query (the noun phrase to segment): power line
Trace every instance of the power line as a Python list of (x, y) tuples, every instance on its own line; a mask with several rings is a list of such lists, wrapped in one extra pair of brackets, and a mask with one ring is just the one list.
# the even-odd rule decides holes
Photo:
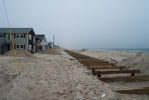
[(6, 7), (5, 0), (3, 0), (5, 11), (5, 12), (7, 19), (8, 26), (10, 29), (10, 25), (8, 16)]
[(4, 0), (3, 0), (5, 11), (5, 12), (7, 19), (9, 29), (11, 40), (14, 53), (14, 54), (16, 61), (19, 72), (20, 75), (20, 69), (18, 60), (16, 54), (16, 50), (15, 49), (13, 40), (11, 31), (10, 26), (9, 20), (6, 7), (5, 2)]

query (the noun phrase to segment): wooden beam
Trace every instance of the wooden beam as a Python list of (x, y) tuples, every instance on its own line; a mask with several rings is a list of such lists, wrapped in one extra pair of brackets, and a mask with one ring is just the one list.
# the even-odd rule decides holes
[(88, 68), (93, 70), (102, 69), (126, 69), (126, 67), (124, 66), (114, 66), (110, 65), (107, 65), (103, 66), (89, 66)]
[(78, 61), (103, 61), (104, 63), (104, 60), (100, 60), (93, 58), (91, 59), (81, 59)]
[(149, 95), (149, 88), (144, 88), (142, 89), (138, 89), (124, 90), (116, 90), (116, 92), (126, 94), (136, 94), (141, 95), (145, 94)]
[(86, 60), (82, 59), (84, 60), (78, 60), (81, 62), (86, 62), (90, 63), (94, 62), (95, 63), (99, 63), (103, 62), (105, 63), (109, 63), (110, 62), (101, 60), (89, 59), (84, 59)]
[(115, 64), (109, 63), (81, 63), (85, 66), (89, 66), (87, 67), (94, 66), (103, 66), (110, 65), (115, 66)]
[(140, 73), (140, 70), (126, 70), (112, 71), (104, 71), (92, 70), (93, 71), (93, 75), (98, 75), (98, 77), (101, 77), (101, 74), (118, 74), (131, 73), (131, 76), (134, 76), (136, 72), (137, 73)]
[(143, 81), (149, 81), (149, 76), (143, 75), (145, 76), (129, 76), (115, 77), (107, 77), (99, 78), (101, 81), (108, 82), (123, 81), (130, 82)]
[(140, 70), (125, 70), (113, 71), (101, 71), (95, 70), (95, 74), (116, 74), (129, 73), (140, 73)]

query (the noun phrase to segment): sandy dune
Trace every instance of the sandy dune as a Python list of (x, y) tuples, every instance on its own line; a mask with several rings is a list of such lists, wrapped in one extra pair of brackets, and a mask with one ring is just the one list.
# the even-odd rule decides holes
[[(141, 73), (136, 75), (149, 75), (149, 54), (139, 53), (136, 54), (116, 52), (106, 51), (101, 51), (89, 50), (85, 49), (87, 50), (73, 50), (73, 51), (90, 56), (94, 58), (97, 58), (98, 59), (107, 61), (116, 63), (118, 65), (123, 65), (127, 67), (129, 69), (137, 69), (141, 70)], [(136, 88), (149, 87), (149, 83), (148, 81), (146, 82), (108, 82), (109, 85), (115, 89), (131, 89)], [(149, 98), (149, 96), (147, 95), (127, 95), (121, 94), (120, 93), (121, 97), (123, 97), (128, 100), (148, 100)], [(107, 77), (111, 77), (114, 75), (111, 75)], [(116, 74), (115, 76), (117, 76)]]
[[(73, 60), (72, 62), (70, 59), (71, 57), (63, 51), (61, 49), (61, 55), (43, 54), (34, 54), (35, 57), (17, 57), (19, 58), (19, 62), (21, 69), (21, 73), (19, 76), (16, 64), (14, 58), (9, 56), (0, 56), (0, 100), (97, 100), (101, 99), (101, 98), (105, 100), (122, 99), (118, 94), (114, 93), (112, 87), (106, 83), (102, 82), (92, 75), (90, 71), (88, 70), (77, 61)], [(105, 97), (100, 97), (105, 93)]]

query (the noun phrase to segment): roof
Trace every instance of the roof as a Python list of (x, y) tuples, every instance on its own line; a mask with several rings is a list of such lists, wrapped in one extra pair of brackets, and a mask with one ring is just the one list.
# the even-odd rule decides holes
[(32, 30), (34, 29), (32, 28), (4, 28), (0, 28), (0, 33), (9, 33), (9, 30), (11, 29), (11, 32), (14, 33), (28, 33)]
[(36, 34), (35, 37), (43, 40), (47, 42), (45, 35), (46, 34)]

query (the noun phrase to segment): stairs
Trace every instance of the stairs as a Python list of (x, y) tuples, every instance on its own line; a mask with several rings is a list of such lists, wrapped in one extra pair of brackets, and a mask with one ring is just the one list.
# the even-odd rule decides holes
[[(93, 75), (97, 75), (100, 80), (106, 82), (112, 82), (119, 81), (117, 82), (121, 81), (130, 82), (145, 81), (149, 81), (149, 76), (135, 76), (136, 73), (140, 73), (140, 70), (128, 70), (126, 66), (116, 66), (116, 64), (101, 60), (96, 59), (88, 56), (77, 53), (71, 51), (65, 50), (67, 53), (75, 58), (82, 64), (85, 66), (87, 66), (88, 69), (92, 70)], [(117, 90), (115, 91), (119, 93), (130, 94), (149, 94), (149, 87), (145, 87), (147, 88), (134, 89), (126, 90)], [(103, 75), (110, 75), (112, 74), (116, 74), (118, 76), (116, 77), (100, 77)], [(119, 76), (119, 74), (129, 74), (132, 76)]]

